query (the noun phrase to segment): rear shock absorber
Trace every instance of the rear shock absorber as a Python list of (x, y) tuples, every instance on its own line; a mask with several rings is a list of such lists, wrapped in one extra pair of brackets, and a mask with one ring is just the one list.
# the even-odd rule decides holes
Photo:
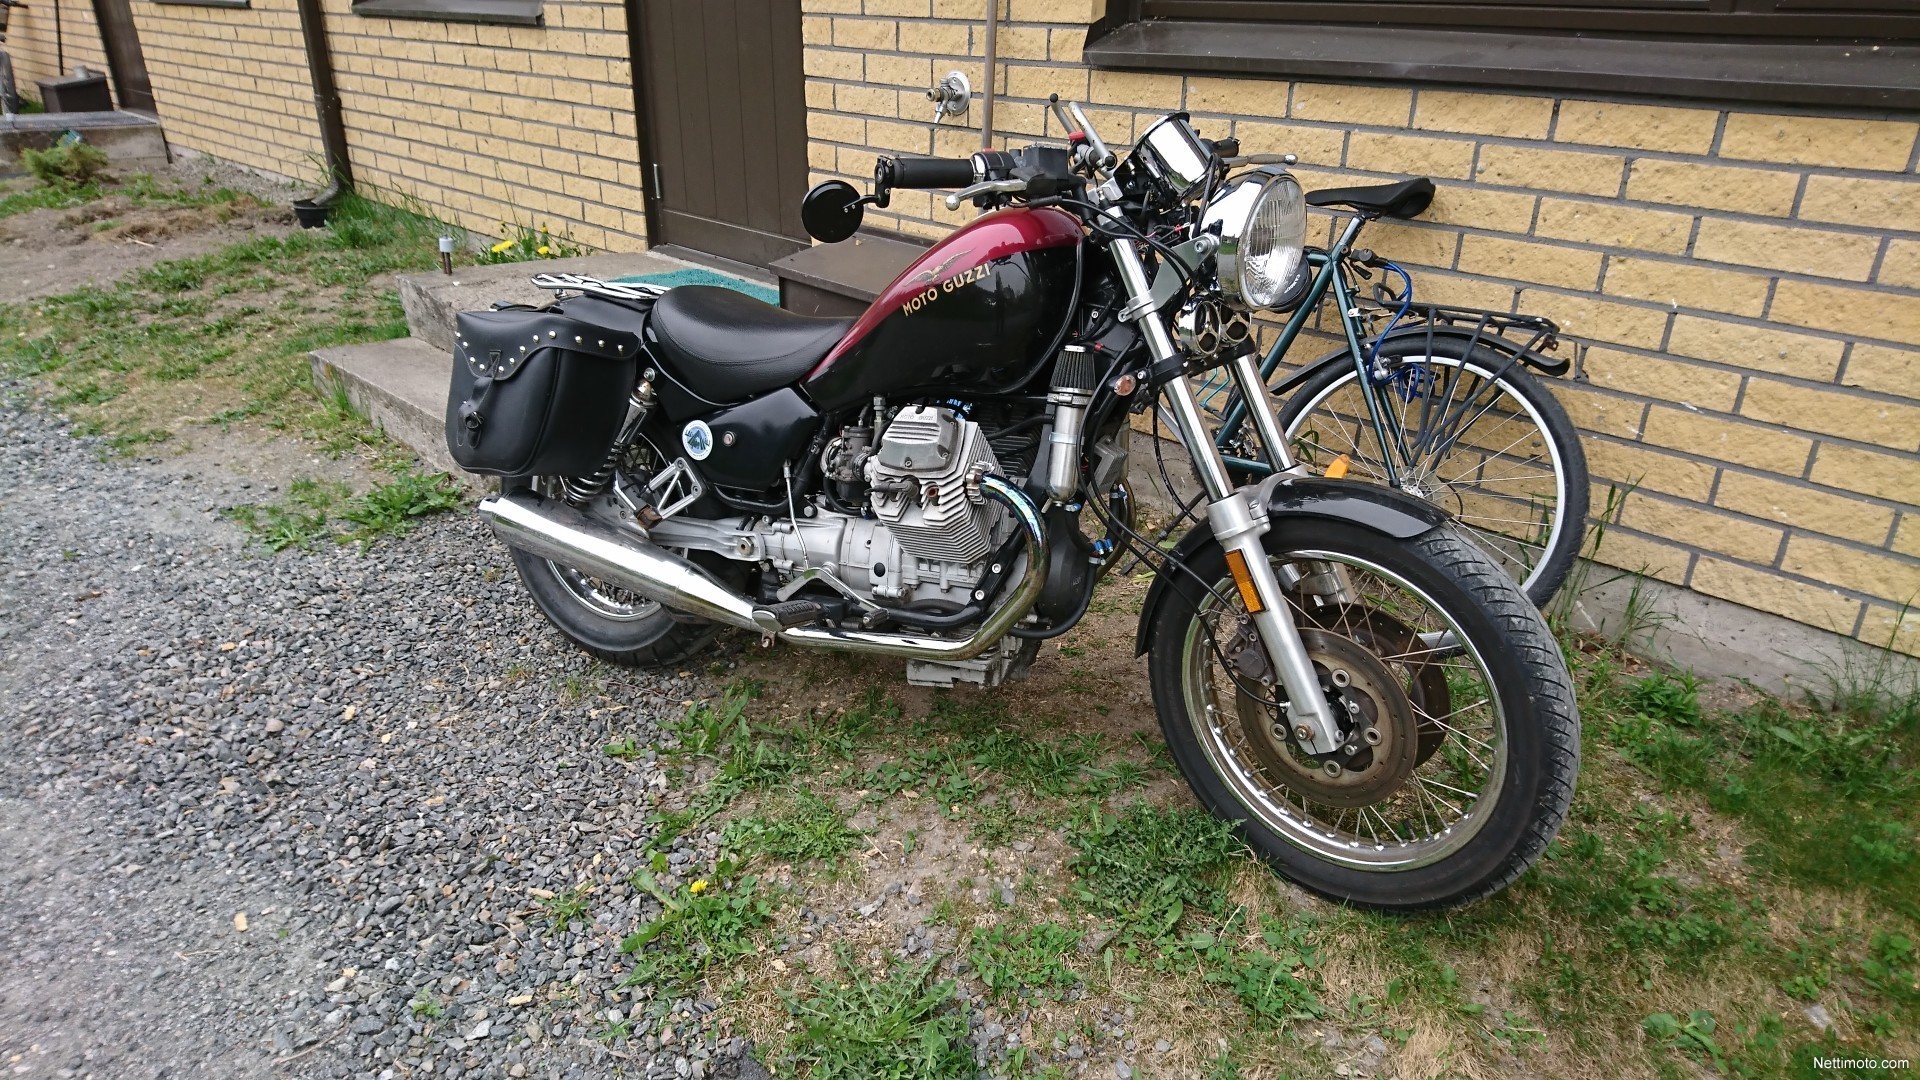
[(628, 411), (617, 436), (599, 468), (588, 477), (564, 477), (559, 480), (561, 493), (566, 502), (577, 507), (583, 506), (606, 491), (614, 476), (618, 466), (653, 406), (655, 393), (648, 378), (643, 377), (630, 394)]

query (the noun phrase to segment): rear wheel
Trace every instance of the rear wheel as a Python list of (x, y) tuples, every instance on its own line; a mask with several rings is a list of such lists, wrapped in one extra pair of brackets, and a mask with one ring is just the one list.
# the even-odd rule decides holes
[(1363, 906), (1405, 910), (1443, 908), (1475, 900), (1507, 886), (1541, 855), (1566, 816), (1578, 770), (1579, 726), (1569, 677), (1554, 639), (1512, 579), (1448, 527), (1402, 542), (1346, 523), (1292, 519), (1277, 522), (1263, 541), (1283, 583), (1324, 692), (1342, 726), (1343, 746), (1330, 755), (1307, 755), (1291, 737), (1274, 680), (1218, 545), (1207, 545), (1171, 582), (1174, 591), (1154, 614), (1149, 668), (1156, 709), (1175, 760), (1200, 799), (1214, 814), (1238, 822), (1248, 843), (1285, 875), (1318, 893)]
[[(1376, 389), (1399, 489), (1441, 507), (1453, 516), (1465, 535), (1518, 581), (1535, 604), (1545, 606), (1566, 577), (1581, 546), (1589, 500), (1587, 466), (1577, 431), (1549, 389), (1503, 353), (1451, 339), (1428, 340), (1418, 335), (1385, 341), (1378, 362), (1392, 373)], [(1379, 434), (1375, 429), (1349, 356), (1310, 375), (1282, 404), (1278, 420), (1297, 458), (1322, 467), (1342, 453), (1351, 460), (1350, 478), (1388, 484)]]

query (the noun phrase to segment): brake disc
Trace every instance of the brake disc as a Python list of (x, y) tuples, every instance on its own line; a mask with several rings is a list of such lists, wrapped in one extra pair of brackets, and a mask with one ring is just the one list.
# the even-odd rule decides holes
[(1376, 657), (1415, 657), (1393, 662), (1413, 670), (1412, 677), (1403, 683), (1402, 687), (1420, 719), (1417, 764), (1424, 764), (1446, 739), (1446, 730), (1432, 719), (1451, 716), (1451, 692), (1441, 667), (1417, 657), (1422, 648), (1416, 631), (1385, 611), (1365, 605), (1355, 604), (1316, 609), (1305, 613), (1307, 619), (1332, 633), (1348, 637), (1366, 648)]
[[(1355, 640), (1322, 630), (1302, 628), (1301, 637), (1327, 700), (1333, 706), (1342, 741), (1332, 753), (1314, 755), (1303, 752), (1292, 737), (1282, 713), (1241, 688), (1236, 695), (1236, 708), (1248, 746), (1276, 782), (1320, 804), (1353, 809), (1380, 803), (1402, 787), (1420, 762), (1421, 734), (1415, 710), (1391, 669)], [(1229, 647), (1229, 656), (1245, 658), (1250, 650)], [(1254, 674), (1235, 662), (1243, 678)]]

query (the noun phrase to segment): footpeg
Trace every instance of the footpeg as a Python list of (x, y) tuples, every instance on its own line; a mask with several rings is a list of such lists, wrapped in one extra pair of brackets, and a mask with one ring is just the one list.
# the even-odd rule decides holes
[(819, 621), (825, 614), (825, 607), (816, 601), (803, 599), (794, 599), (757, 607), (754, 611), (755, 622), (765, 625), (770, 621), (784, 629), (789, 629)]

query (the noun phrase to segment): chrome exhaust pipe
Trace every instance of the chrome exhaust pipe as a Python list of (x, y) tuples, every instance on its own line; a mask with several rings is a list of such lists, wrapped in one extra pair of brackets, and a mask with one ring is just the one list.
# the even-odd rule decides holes
[(749, 599), (726, 588), (693, 563), (663, 549), (641, 535), (593, 517), (558, 500), (544, 498), (525, 490), (487, 498), (478, 509), (504, 543), (632, 591), (673, 609), (743, 629), (762, 631), (801, 646), (837, 648), (930, 661), (957, 661), (975, 658), (1000, 641), (1031, 609), (1045, 585), (1050, 552), (1039, 509), (1025, 492), (996, 476), (988, 475), (979, 482), (981, 494), (1008, 507), (1025, 536), (1026, 569), (1017, 586), (968, 639), (946, 639), (920, 633), (893, 633), (826, 627), (782, 628), (769, 612), (758, 613)]

